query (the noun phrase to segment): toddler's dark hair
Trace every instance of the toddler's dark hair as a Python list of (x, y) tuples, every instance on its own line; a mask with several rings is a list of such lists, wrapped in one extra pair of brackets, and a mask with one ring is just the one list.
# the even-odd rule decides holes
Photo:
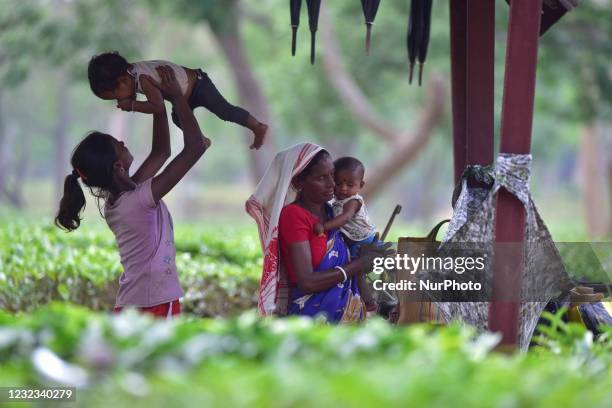
[(363, 179), (365, 172), (365, 168), (362, 162), (356, 158), (346, 156), (348, 157), (342, 157), (334, 161), (334, 167), (335, 171), (346, 170), (353, 171), (357, 171), (360, 173), (360, 177)]
[(100, 96), (104, 92), (109, 92), (115, 90), (118, 85), (118, 80), (121, 76), (126, 74), (130, 64), (116, 51), (114, 51), (93, 56), (88, 65), (88, 77), (91, 89), (96, 96)]
[(65, 178), (63, 195), (55, 221), (57, 226), (68, 231), (78, 229), (81, 220), (80, 216), (86, 204), (84, 193), (78, 181), (79, 176), (82, 180), (83, 184), (87, 186), (95, 197), (99, 199), (108, 199), (111, 194), (117, 194), (117, 189), (113, 180), (113, 166), (117, 159), (112, 140), (112, 136), (94, 130), (82, 140), (73, 151), (71, 159), (72, 172)]

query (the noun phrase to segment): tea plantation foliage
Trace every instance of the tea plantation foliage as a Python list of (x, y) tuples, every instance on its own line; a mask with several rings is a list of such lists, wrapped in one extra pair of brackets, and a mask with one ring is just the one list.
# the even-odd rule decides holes
[[(53, 226), (22, 221), (6, 223), (0, 230), (0, 308), (12, 311), (28, 311), (54, 300), (68, 301), (96, 310), (111, 310), (114, 304), (118, 278), (122, 271), (113, 235), (102, 225), (87, 225), (71, 233), (66, 233)], [(257, 234), (252, 230), (221, 228), (196, 229), (185, 226), (176, 230), (177, 266), (182, 286), (186, 293), (182, 305), (184, 311), (202, 316), (227, 316), (254, 307), (261, 270), (261, 254)]]
[[(306, 319), (261, 319), (253, 310), (261, 265), (260, 245), (253, 230), (182, 227), (176, 231), (177, 261), (183, 286), (186, 290), (183, 317), (172, 321), (155, 320), (130, 310), (117, 316), (110, 314), (121, 269), (112, 235), (102, 228), (89, 227), (67, 235), (51, 226), (11, 220), (0, 229), (0, 386), (23, 387), (76, 386), (78, 401), (56, 406), (101, 407), (161, 407), (246, 406), (253, 407), (361, 406), (612, 407), (612, 328), (606, 327), (597, 339), (581, 325), (563, 323), (559, 316), (548, 315), (552, 325), (543, 328), (538, 344), (527, 353), (507, 355), (491, 351), (499, 339), (490, 333), (476, 334), (472, 329), (456, 325), (441, 327), (418, 325), (407, 328), (396, 328), (377, 318), (362, 326), (332, 327)], [(29, 404), (20, 402), (2, 405), (22, 407)]]
[(498, 339), (492, 334), (475, 335), (471, 329), (454, 325), (442, 329), (422, 325), (396, 329), (381, 320), (370, 321), (366, 326), (332, 327), (304, 319), (260, 319), (252, 311), (230, 319), (183, 318), (172, 321), (157, 321), (132, 311), (113, 316), (66, 304), (47, 305), (31, 314), (0, 313), (0, 384), (14, 386), (69, 385), (77, 387), (77, 405), (89, 407), (162, 407), (171, 405), (185, 407), (218, 406), (327, 406), (334, 404), (365, 406), (380, 404), (395, 406), (573, 406), (609, 406), (612, 402), (612, 351), (609, 340), (611, 329), (596, 340), (580, 326), (562, 323), (556, 316), (550, 316), (561, 331), (555, 331), (528, 353), (509, 356), (490, 351)]

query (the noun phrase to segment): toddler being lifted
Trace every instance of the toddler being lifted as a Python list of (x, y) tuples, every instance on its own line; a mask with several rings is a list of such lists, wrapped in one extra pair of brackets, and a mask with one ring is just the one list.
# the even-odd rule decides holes
[[(189, 105), (192, 110), (200, 106), (204, 107), (223, 120), (235, 123), (248, 128), (254, 133), (254, 139), (250, 149), (258, 149), (264, 144), (268, 126), (254, 118), (249, 112), (240, 107), (232, 105), (225, 100), (206, 73), (199, 69), (190, 69), (164, 60), (154, 60), (129, 63), (115, 51), (94, 56), (89, 62), (88, 75), (90, 86), (94, 94), (104, 100), (117, 100), (117, 107), (125, 111), (134, 111), (151, 114), (163, 112), (164, 108), (164, 101), (166, 97), (152, 81), (160, 83), (160, 79), (157, 68), (161, 66), (169, 66), (173, 71), (183, 94), (187, 99)], [(171, 117), (177, 126), (182, 127), (174, 109)], [(136, 98), (137, 93), (144, 94), (147, 100), (139, 102)]]

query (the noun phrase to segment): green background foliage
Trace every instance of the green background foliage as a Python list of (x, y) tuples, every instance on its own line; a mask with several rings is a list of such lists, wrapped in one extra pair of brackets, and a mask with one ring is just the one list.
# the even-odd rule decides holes
[[(42, 227), (36, 222), (10, 222), (0, 230), (0, 308), (13, 312), (33, 310), (54, 300), (69, 302), (102, 311), (111, 310), (114, 304), (119, 276), (122, 271), (112, 233), (101, 225), (96, 229), (81, 229), (74, 233), (68, 234), (51, 225)], [(228, 227), (213, 229), (197, 228), (186, 226), (179, 228), (175, 236), (177, 251), (177, 267), (181, 284), (186, 292), (182, 302), (183, 311), (201, 316), (228, 316), (255, 306), (261, 268), (261, 253), (257, 236), (247, 230)]]

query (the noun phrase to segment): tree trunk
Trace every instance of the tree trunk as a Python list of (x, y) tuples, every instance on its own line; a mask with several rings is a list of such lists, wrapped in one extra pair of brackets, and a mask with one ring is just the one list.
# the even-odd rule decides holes
[[(221, 29), (216, 30), (212, 27), (219, 44), (228, 61), (239, 95), (240, 105), (249, 111), (256, 118), (269, 126), (266, 142), (258, 151), (254, 151), (249, 154), (252, 181), (256, 183), (260, 180), (272, 159), (275, 153), (272, 132), (272, 127), (268, 103), (254, 75), (246, 54), (240, 32), (240, 15), (236, 3), (232, 8), (228, 23)], [(245, 129), (249, 146), (252, 139), (251, 130)]]
[(15, 166), (14, 187), (13, 185), (12, 194), (15, 199), (15, 203), (18, 208), (22, 208), (24, 205), (24, 201), (23, 188), (25, 184), (31, 156), (31, 148), (30, 150), (32, 136), (31, 132), (27, 132), (20, 139), (21, 146), (17, 162)]
[(589, 237), (598, 237), (603, 236), (606, 232), (608, 222), (604, 191), (605, 191), (605, 186), (603, 178), (604, 170), (602, 153), (599, 147), (597, 127), (594, 123), (589, 123), (584, 126), (581, 136), (580, 157), (580, 182), (583, 193), (583, 209), (588, 233)]
[(432, 220), (436, 212), (437, 203), (435, 199), (434, 190), (432, 187), (435, 183), (436, 176), (439, 171), (439, 165), (435, 157), (430, 157), (433, 155), (429, 155), (429, 159), (424, 167), (423, 172), (422, 179), (420, 183), (420, 190), (417, 198), (419, 207), (417, 214), (419, 214), (421, 219), (426, 220)]
[(604, 151), (607, 152), (606, 157), (606, 179), (607, 177), (606, 184), (608, 191), (608, 224), (606, 234), (607, 237), (612, 237), (612, 138), (611, 136), (612, 130), (608, 125), (603, 128), (604, 136)]
[[(26, 168), (26, 164), (15, 158), (15, 153), (13, 149), (16, 136), (13, 128), (6, 125), (3, 120), (2, 106), (2, 93), (0, 90), (0, 201), (3, 201), (15, 208), (21, 208), (23, 205), (23, 182)], [(26, 152), (29, 148), (29, 134), (20, 141), (22, 148), (22, 156), (30, 157)]]
[(69, 82), (66, 73), (60, 72), (57, 83), (56, 112), (56, 120), (52, 135), (52, 139), (54, 143), (55, 158), (54, 163), (54, 184), (56, 187), (54, 205), (59, 202), (63, 193), (64, 180), (68, 173), (67, 140), (67, 134), (70, 119), (69, 114), (70, 109), (69, 105), (70, 101), (69, 92)]
[(392, 152), (379, 163), (372, 172), (374, 176), (370, 178), (368, 183), (363, 190), (363, 195), (370, 198), (381, 192), (384, 187), (405, 167), (410, 164), (416, 159), (417, 155), (426, 145), (433, 134), (434, 130), (442, 120), (444, 110), (445, 88), (443, 79), (433, 75), (428, 84), (429, 92), (427, 96), (427, 100), (421, 112), (420, 124), (414, 134), (410, 136), (403, 136), (399, 143), (390, 147)]
[(608, 203), (608, 225), (606, 235), (611, 238), (612, 234), (612, 154), (610, 154), (610, 150), (608, 150), (607, 167), (607, 176), (608, 198), (609, 196)]
[(6, 187), (6, 177), (5, 179), (6, 171), (6, 160), (5, 156), (6, 146), (5, 148), (6, 137), (5, 133), (6, 127), (3, 120), (3, 93), (0, 88), (0, 202), (4, 191)]

